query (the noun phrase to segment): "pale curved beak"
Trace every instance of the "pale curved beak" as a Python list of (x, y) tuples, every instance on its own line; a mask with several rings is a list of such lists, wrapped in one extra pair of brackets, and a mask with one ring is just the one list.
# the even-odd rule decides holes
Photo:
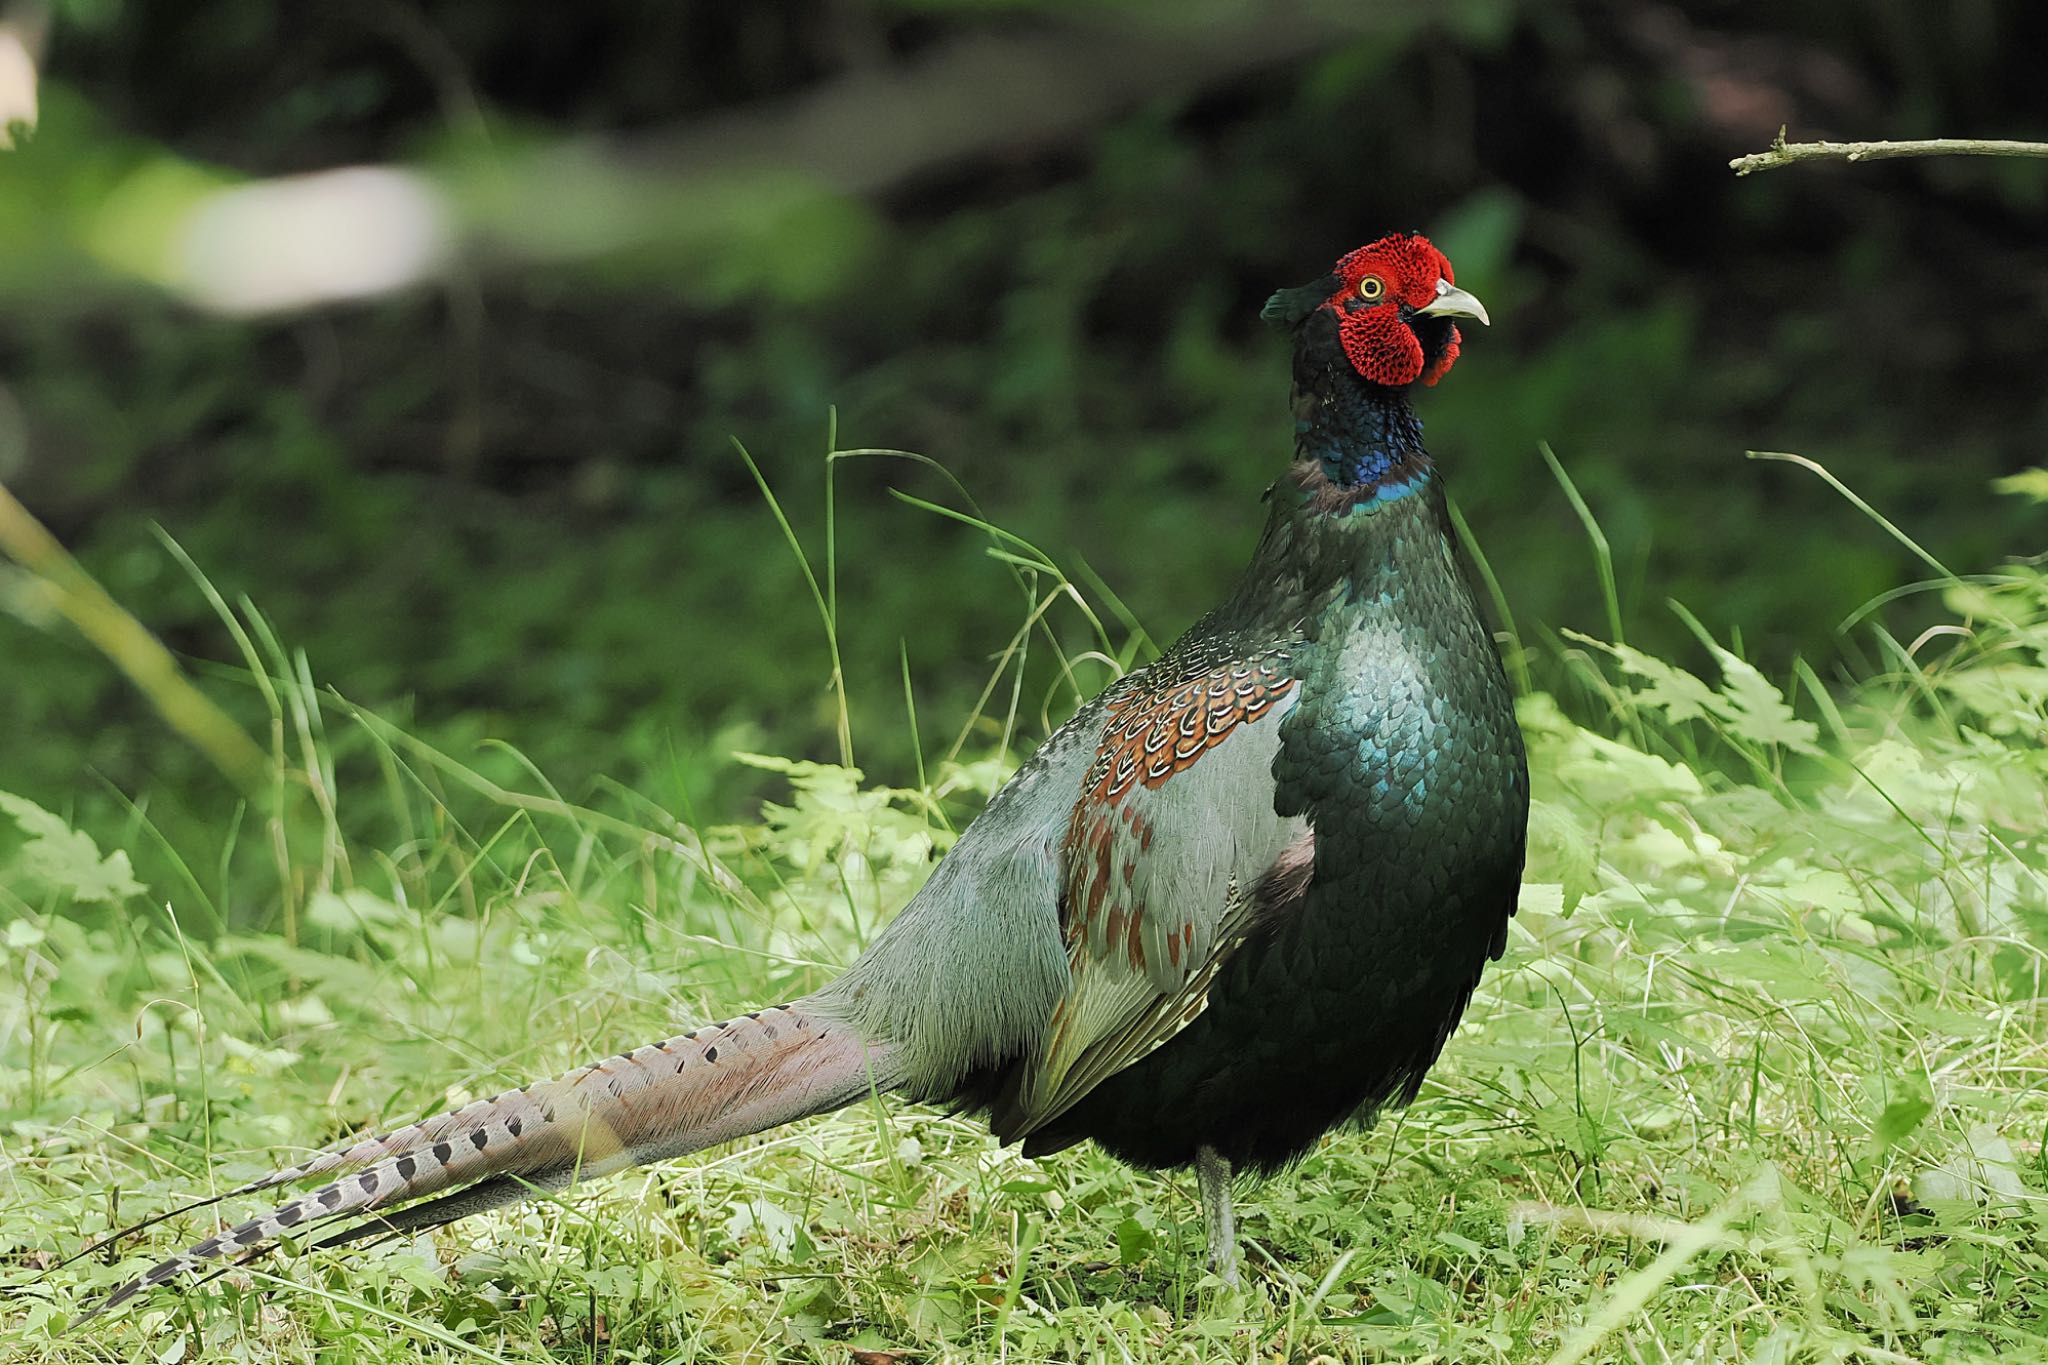
[(1418, 315), (1440, 316), (1471, 319), (1490, 326), (1490, 320), (1483, 304), (1474, 295), (1440, 280), (1436, 299), (1428, 305), (1416, 310)]

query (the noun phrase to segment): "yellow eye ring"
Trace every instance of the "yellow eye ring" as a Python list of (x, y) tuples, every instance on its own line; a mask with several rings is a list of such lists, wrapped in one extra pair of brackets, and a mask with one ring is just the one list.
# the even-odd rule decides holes
[(1385, 295), (1385, 284), (1378, 276), (1367, 275), (1358, 284), (1358, 293), (1360, 298), (1369, 302), (1376, 302)]

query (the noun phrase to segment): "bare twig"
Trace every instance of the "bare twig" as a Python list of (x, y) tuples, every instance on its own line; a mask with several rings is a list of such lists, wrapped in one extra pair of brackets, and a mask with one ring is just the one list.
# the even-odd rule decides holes
[(2018, 141), (1951, 138), (1918, 140), (1839, 143), (1827, 141), (1788, 143), (1783, 127), (1768, 150), (1735, 158), (1729, 164), (1738, 176), (1807, 161), (1828, 160), (1862, 161), (1883, 159), (1956, 155), (1975, 155), (2048, 158), (2048, 143)]

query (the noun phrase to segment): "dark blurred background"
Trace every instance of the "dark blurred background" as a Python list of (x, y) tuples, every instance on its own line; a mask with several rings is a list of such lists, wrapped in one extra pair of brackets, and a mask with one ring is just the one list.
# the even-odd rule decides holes
[[(164, 527), (231, 601), (246, 593), (323, 682), (467, 756), (506, 738), (574, 793), (604, 774), (718, 815), (750, 795), (732, 748), (835, 756), (829, 661), (808, 587), (733, 440), (751, 450), (814, 556), (823, 553), (824, 458), (835, 406), (839, 445), (908, 448), (943, 462), (996, 522), (1109, 583), (1156, 637), (1177, 633), (1236, 573), (1289, 447), (1284, 345), (1257, 323), (1259, 301), (1390, 228), (1427, 230), (1495, 318), (1422, 408), (1432, 444), (1524, 630), (1607, 627), (1588, 539), (1536, 449), (1549, 440), (1613, 540), (1630, 641), (1693, 658), (1671, 598), (1768, 666), (1841, 657), (1840, 622), (1920, 567), (1809, 473), (1744, 459), (1751, 447), (1818, 459), (1962, 571), (2042, 548), (2038, 513), (1987, 488), (2048, 450), (2048, 163), (1958, 160), (1805, 166), (1737, 180), (1726, 161), (1774, 137), (2048, 136), (2048, 9), (2032, 0), (1077, 4), (1053, 0), (665, 0), (628, 4), (71, 0), (4, 11), (40, 71), (40, 127), (0, 157), (0, 476), (255, 729), (254, 689), (200, 663), (236, 658), (228, 633), (150, 529)], [(905, 655), (928, 749), (962, 723), (1024, 609), (984, 536), (889, 496), (960, 501), (935, 473), (879, 459), (838, 465), (837, 585), (857, 756), (877, 779), (911, 778)], [(68, 811), (144, 792), (160, 820), (228, 797), (113, 672), (13, 579), (0, 589), (0, 787)], [(284, 180), (365, 165), (392, 174)]]

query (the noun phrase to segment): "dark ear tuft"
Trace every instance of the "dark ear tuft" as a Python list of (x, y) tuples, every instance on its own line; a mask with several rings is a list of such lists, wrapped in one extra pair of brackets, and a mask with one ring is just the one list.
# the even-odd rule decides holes
[(1336, 292), (1342, 281), (1334, 274), (1329, 274), (1308, 285), (1276, 291), (1263, 306), (1260, 316), (1262, 320), (1278, 328), (1292, 329), (1310, 315)]

